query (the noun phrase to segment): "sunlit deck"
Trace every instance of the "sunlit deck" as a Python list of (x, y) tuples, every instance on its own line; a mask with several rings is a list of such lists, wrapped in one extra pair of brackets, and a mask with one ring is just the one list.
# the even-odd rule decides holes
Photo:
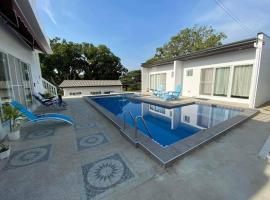
[[(264, 142), (269, 135), (270, 114), (266, 112), (261, 113), (237, 127), (231, 130), (224, 136), (207, 144), (202, 148), (175, 162), (172, 167), (164, 168), (143, 152), (140, 148), (136, 148), (126, 140), (112, 123), (81, 98), (66, 99), (69, 109), (60, 112), (72, 116), (75, 121), (75, 125), (71, 126), (61, 123), (46, 123), (27, 125), (22, 128), (22, 139), (15, 142), (8, 142), (12, 148), (12, 155), (9, 160), (1, 160), (0, 165), (0, 199), (10, 200), (25, 199), (53, 200), (100, 199), (116, 199), (120, 200), (129, 199), (160, 199), (165, 200), (194, 199), (252, 199), (263, 200), (269, 199), (270, 193), (270, 166), (268, 162), (259, 158), (258, 154)], [(111, 176), (103, 176), (109, 171)]]

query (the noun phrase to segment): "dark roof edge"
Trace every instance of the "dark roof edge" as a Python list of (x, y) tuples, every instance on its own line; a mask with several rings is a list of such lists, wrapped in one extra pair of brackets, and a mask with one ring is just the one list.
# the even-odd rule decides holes
[(177, 56), (169, 59), (164, 59), (150, 63), (142, 63), (141, 66), (144, 67), (151, 67), (158, 66), (166, 64), (171, 64), (176, 60), (182, 61), (187, 60), (204, 57), (214, 55), (220, 54), (233, 51), (241, 50), (245, 49), (254, 48), (254, 44), (257, 40), (256, 36), (255, 38), (251, 38), (239, 41), (226, 44), (215, 47), (202, 50), (193, 52), (188, 54), (184, 55)]

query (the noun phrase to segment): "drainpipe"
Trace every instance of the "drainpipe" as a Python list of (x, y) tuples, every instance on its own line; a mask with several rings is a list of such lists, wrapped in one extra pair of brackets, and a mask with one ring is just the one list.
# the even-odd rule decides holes
[(258, 83), (261, 64), (261, 58), (263, 43), (263, 33), (258, 33), (257, 36), (257, 40), (254, 46), (256, 49), (255, 62), (255, 66), (254, 66), (256, 70), (255, 83), (252, 97), (251, 107), (254, 108), (255, 108), (255, 99), (256, 99)]

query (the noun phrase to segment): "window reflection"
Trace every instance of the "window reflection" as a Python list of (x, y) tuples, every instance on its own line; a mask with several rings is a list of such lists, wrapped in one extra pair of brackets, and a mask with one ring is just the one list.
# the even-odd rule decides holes
[(33, 103), (32, 91), (33, 91), (32, 85), (32, 80), (30, 68), (30, 65), (25, 63), (19, 59), (11, 55), (0, 52), (0, 117), (2, 126), (5, 121), (3, 114), (3, 106), (7, 105), (12, 99), (16, 100), (24, 105), (29, 108)]
[(169, 109), (162, 107), (154, 105), (150, 105), (142, 102), (142, 110), (143, 116), (153, 117), (157, 119), (162, 120), (160, 122), (168, 123), (172, 130), (183, 126), (198, 129), (206, 129), (214, 126), (235, 116), (239, 113), (239, 111), (220, 107), (216, 106), (204, 105), (196, 104)]

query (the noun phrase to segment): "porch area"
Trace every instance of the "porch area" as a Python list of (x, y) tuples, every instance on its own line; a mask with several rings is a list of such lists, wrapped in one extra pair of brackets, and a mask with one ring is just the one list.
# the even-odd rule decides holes
[(266, 161), (259, 158), (258, 154), (264, 142), (269, 135), (270, 113), (263, 112), (237, 127), (231, 130), (224, 136), (217, 139), (194, 152), (179, 160), (171, 167), (165, 169), (139, 149), (134, 148), (120, 133), (118, 129), (108, 120), (81, 98), (65, 99), (68, 104), (67, 110), (57, 111), (72, 116), (75, 122), (74, 126), (54, 122), (25, 125), (22, 129), (22, 138), (15, 142), (7, 142), (12, 147), (12, 155), (9, 160), (0, 160), (0, 199), (11, 200), (19, 199), (40, 200), (49, 200), (114, 199), (177, 200), (181, 199), (194, 200), (201, 199), (214, 200), (219, 199), (223, 200), (231, 199), (244, 200), (248, 199), (259, 200), (268, 200), (270, 195), (270, 164)]

